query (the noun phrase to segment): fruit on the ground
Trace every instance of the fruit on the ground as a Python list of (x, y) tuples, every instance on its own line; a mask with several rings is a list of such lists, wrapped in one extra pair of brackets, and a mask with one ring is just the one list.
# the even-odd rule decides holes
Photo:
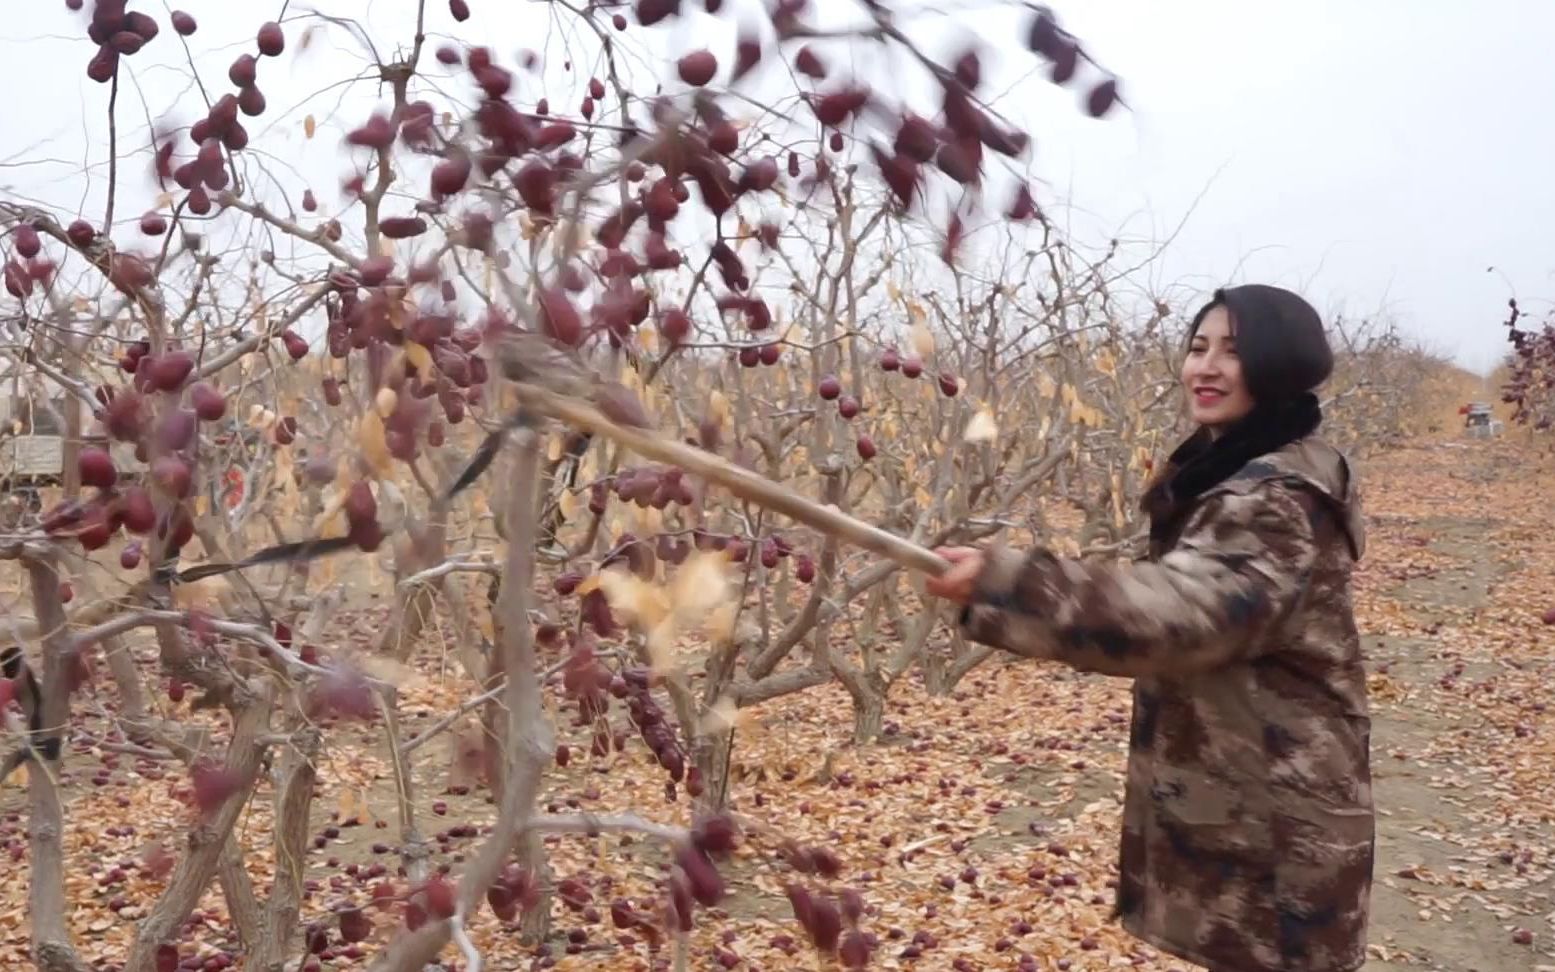
[[(372, 921), (360, 908), (347, 908), (338, 912), (338, 921), (342, 939), (348, 943), (362, 942), (372, 933)], [(387, 886), (381, 885), (373, 890), (375, 899), (379, 897), (378, 890)], [(392, 896), (393, 888), (388, 887), (389, 895), (382, 896), (386, 898)]]

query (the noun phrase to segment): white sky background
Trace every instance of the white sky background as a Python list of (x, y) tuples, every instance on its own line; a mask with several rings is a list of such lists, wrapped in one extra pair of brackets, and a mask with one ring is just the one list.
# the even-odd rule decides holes
[[(1555, 86), (1555, 61), (1545, 49), (1555, 33), (1555, 4), (1544, 0), (1488, 0), (1471, 6), (1439, 0), (1243, 0), (1055, 0), (1060, 17), (1103, 65), (1119, 74), (1130, 108), (1095, 122), (1078, 112), (1077, 92), (1055, 89), (1009, 33), (1016, 21), (983, 14), (958, 19), (1005, 48), (985, 65), (1001, 112), (1024, 121), (1037, 140), (1029, 170), (1041, 181), (1037, 197), (1082, 242), (1099, 244), (1111, 236), (1171, 244), (1145, 272), (1151, 287), (1193, 300), (1222, 282), (1268, 281), (1303, 291), (1327, 314), (1390, 314), (1411, 333), (1476, 370), (1493, 365), (1506, 346), (1500, 322), (1507, 296), (1516, 291), (1527, 309), (1543, 309), (1555, 294), (1555, 127), (1544, 121)], [(11, 5), (0, 45), (0, 194), (100, 222), (105, 188), (107, 86), (86, 79), (85, 19), (56, 0), (29, 0)], [(265, 167), (287, 187), (313, 186), (325, 213), (336, 209), (339, 178), (351, 170), (339, 134), (363, 120), (377, 95), (369, 82), (345, 94), (326, 86), (368, 65), (338, 33), (295, 57), (301, 26), (288, 26), (288, 51), (279, 59), (260, 58), (259, 83), (271, 107), (251, 128), (251, 146), (271, 151)], [(157, 15), (162, 34), (127, 63), (136, 81), (120, 80), (120, 152), (137, 151), (121, 173), (117, 239), (136, 240), (135, 222), (155, 193), (147, 178), (146, 115), (193, 104), (181, 46), (160, 3), (135, 0), (131, 6)], [(522, 0), (471, 0), (472, 20), (455, 25), (443, 0), (428, 0), (428, 32), (491, 45), (510, 67), (514, 51), (546, 42), (546, 7)], [(279, 13), (282, 0), (183, 0), (201, 26), (191, 41), (214, 94), (227, 92), (226, 65), (252, 44), (256, 24)], [(290, 4), (288, 19), (313, 8), (362, 19), (384, 52), (411, 39), (415, 0), (316, 0)], [(672, 56), (691, 48), (693, 29), (717, 31), (703, 42), (725, 57), (732, 54), (732, 30), (699, 12), (687, 24), (628, 30)], [(470, 98), (466, 80), (452, 81), (427, 57), (433, 76), (448, 94)], [(548, 84), (582, 82), (559, 71), (560, 45), (547, 63)], [(960, 39), (941, 22), (928, 34), (952, 54)], [(300, 119), (311, 111), (321, 123), (317, 137), (305, 141)], [(192, 106), (173, 112), (183, 125), (197, 117)]]

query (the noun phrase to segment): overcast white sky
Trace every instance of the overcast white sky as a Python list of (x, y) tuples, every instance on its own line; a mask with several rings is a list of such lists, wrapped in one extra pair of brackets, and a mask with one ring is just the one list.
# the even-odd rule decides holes
[[(1555, 61), (1546, 50), (1555, 32), (1555, 1), (1489, 0), (1470, 5), (1442, 0), (1056, 0), (1053, 7), (1100, 61), (1120, 75), (1131, 109), (1098, 122), (1080, 116), (1073, 95), (1029, 76), (1035, 61), (1013, 48), (992, 70), (1000, 84), (1023, 75), (997, 105), (1028, 122), (1038, 142), (1032, 170), (1073, 207), (1065, 216), (1081, 239), (1165, 239), (1178, 232), (1149, 274), (1155, 286), (1206, 290), (1224, 281), (1269, 281), (1302, 290), (1326, 313), (1390, 313), (1408, 330), (1475, 369), (1491, 365), (1506, 347), (1500, 317), (1510, 292), (1539, 310), (1555, 295), (1555, 127), (1545, 118), (1555, 85)], [(57, 0), (10, 2), (0, 49), (0, 193), (101, 219), (108, 89), (85, 78), (84, 21)], [(360, 55), (338, 38), (260, 64), (260, 84), (271, 105), (253, 140), (276, 153), (265, 162), (282, 178), (316, 186), (326, 207), (344, 170), (338, 131), (364, 114), (324, 85), (364, 65)], [(181, 50), (160, 2), (134, 1), (162, 21), (162, 35), (129, 62), (136, 78), (120, 94), (120, 130), (143, 151), (147, 119), (189, 100)], [(430, 0), (427, 30), (491, 44), (500, 53), (544, 42), (545, 8), (519, 0), (469, 0), (475, 18), (455, 26), (443, 0)], [(221, 93), (228, 62), (251, 45), (256, 22), (280, 13), (281, 0), (183, 0), (202, 25), (193, 42)], [(386, 49), (409, 39), (415, 0), (320, 0), (290, 5), (288, 18), (313, 9), (363, 18)], [(119, 204), (127, 235), (151, 196), (138, 158)], [(664, 53), (682, 52), (711, 20), (700, 14), (686, 24), (653, 32)], [(979, 15), (962, 20), (988, 37), (1007, 36), (1008, 23)], [(320, 119), (321, 136), (304, 141), (300, 119), (310, 111)], [(370, 104), (373, 88), (359, 85), (352, 98)], [(729, 34), (720, 30), (714, 48), (727, 51)]]

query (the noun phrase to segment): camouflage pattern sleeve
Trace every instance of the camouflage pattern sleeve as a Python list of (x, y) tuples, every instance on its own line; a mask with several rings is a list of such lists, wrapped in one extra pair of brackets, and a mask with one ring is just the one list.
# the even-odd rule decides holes
[(967, 638), (1019, 655), (1061, 661), (1080, 670), (1127, 677), (1194, 673), (1250, 657), (1272, 640), (1267, 636), (1297, 607), (1308, 585), (1317, 552), (1310, 516), (1318, 499), (1300, 487), (1270, 480), (1244, 492), (1227, 491), (1208, 497), (1192, 515), (1176, 545), (1155, 561), (1125, 564), (1096, 564), (1060, 558), (1042, 549), (1023, 556), (1011, 550), (992, 551), (961, 622)]

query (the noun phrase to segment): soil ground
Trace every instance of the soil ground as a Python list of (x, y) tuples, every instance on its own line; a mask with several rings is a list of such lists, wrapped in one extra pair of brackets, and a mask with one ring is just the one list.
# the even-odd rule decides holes
[[(1511, 441), (1428, 444), (1393, 452), (1363, 465), (1371, 545), (1357, 579), (1357, 607), (1372, 673), (1373, 757), (1379, 833), (1369, 969), (1379, 972), (1555, 972), (1555, 723), (1548, 686), (1555, 680), (1555, 632), (1537, 617), (1555, 602), (1555, 561), (1547, 540), (1555, 462)], [(849, 701), (833, 686), (753, 709), (735, 747), (734, 808), (746, 818), (838, 852), (845, 871), (827, 887), (856, 886), (872, 908), (864, 924), (882, 939), (874, 967), (885, 969), (1013, 969), (1025, 953), (1043, 970), (1189, 969), (1136, 943), (1108, 923), (1128, 704), (1125, 682), (998, 660), (971, 672), (949, 697), (929, 697), (913, 677), (893, 689), (880, 742), (853, 748)], [(87, 961), (111, 968), (162, 884), (149, 861), (159, 844), (176, 850), (189, 821), (180, 770), (105, 751), (91, 743), (72, 747), (64, 779), (73, 931)], [(398, 833), (392, 779), (380, 728), (333, 730), (320, 770), (307, 916), (320, 917), (341, 900), (364, 901), (374, 863), (393, 874)], [(770, 842), (755, 840), (727, 868), (731, 894), (693, 937), (690, 968), (717, 968), (726, 954), (742, 969), (821, 968), (805, 949), (789, 957), (785, 940), (801, 937), (781, 887), (793, 874), (770, 866)], [(687, 800), (667, 801), (663, 775), (635, 738), (623, 752), (595, 758), (558, 694), (557, 725), (574, 758), (549, 772), (547, 799), (557, 811), (636, 809), (650, 818), (685, 821)], [(416, 752), (418, 819), (452, 866), (481, 839), (439, 829), (489, 823), (493, 812), (480, 788), (461, 795), (449, 769), (462, 736), (448, 732)], [(616, 895), (649, 896), (664, 855), (645, 841), (569, 838), (548, 841), (554, 875), (585, 880), (600, 911)], [(17, 863), (0, 874), (0, 968), (27, 967), (26, 793), (15, 777), (0, 789), (0, 837)], [(551, 952), (559, 969), (645, 968), (643, 944), (623, 946), (609, 923), (557, 904)], [(411, 734), (470, 692), (450, 655), (432, 648), (402, 690)], [(241, 826), (248, 868), (263, 896), (270, 872), (268, 785)], [(190, 954), (237, 952), (214, 889), (182, 947)], [(513, 932), (484, 913), (471, 932), (497, 969), (531, 967)], [(365, 644), (383, 619), (382, 598), (362, 596), (331, 627), (334, 644)], [(380, 916), (367, 955), (394, 934), (394, 916)], [(920, 931), (936, 939), (918, 958), (902, 955)], [(350, 952), (335, 952), (325, 969), (363, 967)], [(153, 702), (172, 717), (188, 715), (159, 694)], [(87, 707), (113, 694), (103, 683)]]

